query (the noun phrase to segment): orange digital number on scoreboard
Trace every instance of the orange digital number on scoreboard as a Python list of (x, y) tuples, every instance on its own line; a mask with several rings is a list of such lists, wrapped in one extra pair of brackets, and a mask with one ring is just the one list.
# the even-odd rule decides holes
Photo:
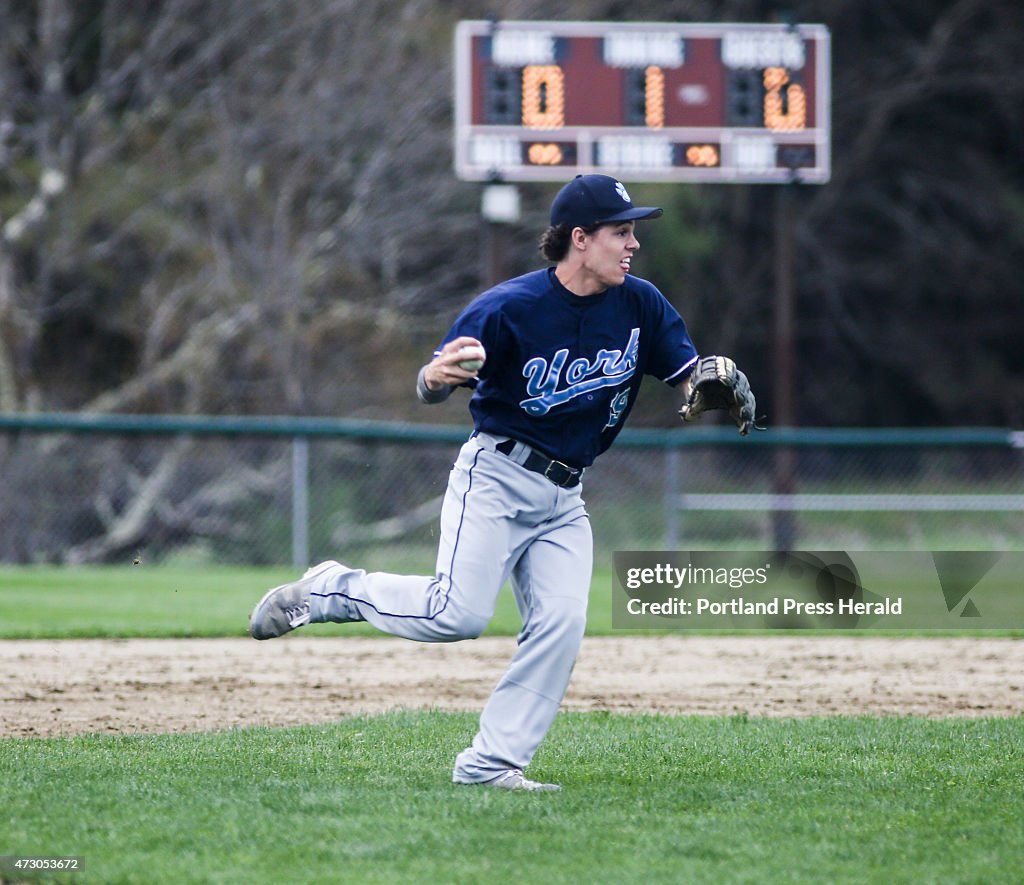
[(780, 131), (802, 131), (806, 125), (806, 99), (804, 90), (800, 85), (790, 82), (790, 74), (785, 68), (771, 67), (764, 70), (763, 80), (765, 92), (763, 107), (764, 111), (763, 115), (764, 125), (770, 129)]
[(538, 165), (557, 165), (561, 164), (564, 158), (562, 150), (558, 144), (550, 143), (534, 143), (528, 146), (527, 154), (528, 160), (531, 164)]
[(522, 88), (521, 117), (522, 125), (531, 129), (558, 129), (564, 125), (564, 76), (561, 68), (556, 65), (530, 65), (523, 68), (522, 75)]
[(718, 147), (710, 144), (705, 144), (699, 145), (696, 144), (688, 146), (685, 152), (686, 161), (690, 166), (699, 167), (714, 167), (719, 165), (720, 156)]

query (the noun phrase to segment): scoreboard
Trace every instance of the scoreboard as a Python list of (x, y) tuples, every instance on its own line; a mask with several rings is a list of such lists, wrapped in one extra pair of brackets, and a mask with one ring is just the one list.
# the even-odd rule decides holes
[(830, 34), (824, 25), (461, 21), (455, 35), (455, 170), (460, 179), (486, 181), (565, 181), (578, 172), (603, 172), (634, 181), (680, 181), (734, 183), (826, 183), (830, 174)]

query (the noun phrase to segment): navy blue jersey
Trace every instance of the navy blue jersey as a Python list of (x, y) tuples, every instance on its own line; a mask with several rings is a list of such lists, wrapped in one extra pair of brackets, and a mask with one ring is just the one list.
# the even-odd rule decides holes
[(611, 445), (632, 409), (643, 375), (648, 374), (674, 386), (688, 376), (698, 356), (682, 318), (653, 284), (628, 274), (623, 284), (591, 296), (577, 296), (561, 285), (551, 267), (509, 280), (477, 296), (458, 317), (441, 346), (462, 335), (478, 339), (486, 349), (487, 358), (478, 378), (468, 384), (475, 388), (469, 406), (477, 431), (512, 437), (559, 461), (578, 468), (588, 466)]

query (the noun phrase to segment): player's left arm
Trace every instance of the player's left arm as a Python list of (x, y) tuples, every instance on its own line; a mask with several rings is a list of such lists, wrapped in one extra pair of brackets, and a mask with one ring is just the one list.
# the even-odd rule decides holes
[(698, 358), (698, 352), (690, 336), (685, 322), (681, 316), (656, 287), (649, 283), (645, 283), (648, 288), (644, 294), (643, 320), (644, 324), (644, 335), (648, 343), (648, 352), (645, 365), (645, 372), (682, 391), (684, 398), (688, 395), (689, 379)]
[(652, 361), (656, 374), (660, 365), (662, 373), (675, 364), (680, 367), (663, 378), (665, 382), (680, 388), (683, 404), (678, 412), (684, 421), (692, 421), (705, 411), (719, 408), (728, 411), (742, 435), (747, 435), (751, 429), (759, 429), (755, 418), (756, 402), (746, 376), (730, 358), (718, 356), (699, 357), (682, 316), (653, 286), (654, 292), (648, 303), (652, 325), (657, 330)]

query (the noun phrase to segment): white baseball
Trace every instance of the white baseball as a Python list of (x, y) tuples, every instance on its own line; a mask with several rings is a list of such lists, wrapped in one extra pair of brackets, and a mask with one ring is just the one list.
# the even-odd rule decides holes
[(486, 358), (486, 353), (482, 346), (467, 345), (461, 348), (458, 352), (458, 356), (463, 357), (458, 364), (461, 369), (471, 372), (476, 372), (482, 367)]

